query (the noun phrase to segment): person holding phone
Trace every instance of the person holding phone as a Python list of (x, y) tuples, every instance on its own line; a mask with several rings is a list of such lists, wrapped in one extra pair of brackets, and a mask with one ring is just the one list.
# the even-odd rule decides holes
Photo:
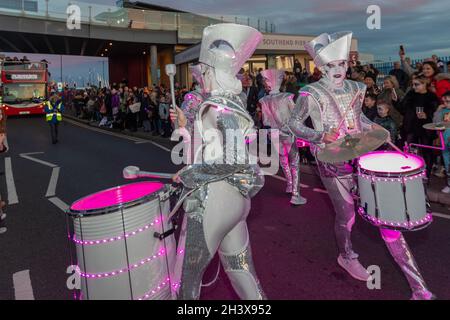
[(389, 73), (389, 75), (394, 76), (395, 76), (399, 84), (400, 88), (404, 91), (405, 91), (408, 85), (409, 79), (409, 77), (407, 73), (402, 69), (400, 61), (396, 61), (395, 63), (394, 61), (394, 67)]

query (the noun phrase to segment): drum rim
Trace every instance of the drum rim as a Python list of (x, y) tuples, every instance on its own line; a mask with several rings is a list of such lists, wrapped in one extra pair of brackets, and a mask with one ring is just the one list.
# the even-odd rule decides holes
[[(433, 221), (434, 220), (431, 220), (427, 221), (422, 224), (414, 226), (415, 227), (410, 228), (399, 226), (394, 226), (383, 224), (377, 224), (373, 222), (373, 221), (369, 219), (369, 216), (374, 217), (366, 213), (366, 212), (363, 207), (362, 207), (358, 205), (358, 209), (357, 211), (363, 220), (364, 220), (374, 226), (381, 228), (400, 231), (409, 231), (413, 232), (414, 231), (418, 231), (424, 229), (430, 225)], [(431, 213), (427, 211), (427, 215)]]
[(376, 177), (389, 178), (398, 178), (414, 176), (419, 175), (425, 171), (425, 168), (423, 167), (406, 172), (402, 173), (393, 172), (393, 173), (388, 172), (372, 171), (374, 170), (364, 169), (360, 167), (359, 168), (359, 175), (363, 175)]
[[(368, 169), (362, 167), (360, 162), (360, 158), (368, 155), (375, 154), (391, 153), (392, 154), (399, 154), (401, 153), (390, 151), (374, 151), (365, 154), (358, 159), (358, 169), (359, 173), (371, 176), (386, 177), (390, 177), (394, 178), (405, 177), (413, 176), (421, 173), (425, 171), (425, 165), (424, 163), (418, 168), (403, 172), (392, 172), (380, 171)], [(408, 154), (408, 156), (412, 156), (421, 159), (423, 163), (424, 161), (422, 158), (416, 155)]]
[[(108, 214), (116, 212), (122, 209), (127, 209), (150, 201), (159, 198), (161, 194), (167, 194), (170, 190), (168, 184), (163, 184), (162, 188), (159, 190), (129, 202), (101, 208), (86, 210), (77, 210), (71, 209), (72, 205), (66, 212), (70, 217), (82, 218), (80, 217), (86, 218)], [(99, 192), (96, 192), (91, 194), (77, 200), (73, 203), (83, 200)], [(100, 192), (112, 190), (120, 186), (116, 186), (114, 187), (99, 191)], [(125, 186), (140, 183), (139, 181), (134, 183), (126, 184), (121, 186)]]

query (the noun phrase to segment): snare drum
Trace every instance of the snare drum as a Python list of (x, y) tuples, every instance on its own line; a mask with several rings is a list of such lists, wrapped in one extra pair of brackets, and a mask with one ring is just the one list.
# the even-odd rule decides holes
[(427, 210), (427, 205), (423, 180), (426, 176), (424, 160), (417, 155), (407, 154), (407, 159), (402, 153), (387, 151), (385, 152), (379, 151), (369, 153), (359, 158), (358, 172), (359, 206), (358, 211), (364, 219), (377, 226), (398, 230), (409, 231), (421, 229), (429, 225), (432, 220), (432, 215)]
[(160, 236), (172, 228), (171, 222), (167, 221), (170, 207), (168, 186), (158, 182), (138, 182), (117, 187), (99, 192), (78, 200), (70, 208), (68, 213), (72, 218), (75, 232), (71, 238), (75, 244), (78, 263), (77, 271), (81, 278), (81, 299), (92, 300), (105, 300), (172, 299), (176, 285), (172, 281), (172, 269), (175, 262), (176, 246), (175, 239), (173, 234), (165, 238)]

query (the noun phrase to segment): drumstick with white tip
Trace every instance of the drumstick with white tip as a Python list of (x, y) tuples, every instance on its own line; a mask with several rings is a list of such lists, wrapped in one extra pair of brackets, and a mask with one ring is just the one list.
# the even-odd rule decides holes
[(394, 144), (392, 143), (390, 139), (387, 142), (393, 149), (400, 153), (406, 158), (408, 158), (407, 154), (405, 153)]
[(123, 169), (123, 177), (126, 179), (148, 178), (159, 179), (172, 179), (173, 175), (175, 174), (167, 173), (152, 172), (142, 171), (138, 168), (140, 167), (133, 166), (129, 166)]

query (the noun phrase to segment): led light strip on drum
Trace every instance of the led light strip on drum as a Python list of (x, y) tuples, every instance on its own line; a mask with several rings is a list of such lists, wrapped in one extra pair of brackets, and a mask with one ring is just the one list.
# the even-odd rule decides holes
[(405, 227), (409, 228), (422, 225), (423, 224), (427, 223), (433, 220), (432, 214), (428, 214), (422, 219), (417, 221), (405, 222), (402, 223), (398, 222), (391, 222), (378, 219), (377, 218), (370, 215), (367, 215), (362, 207), (358, 207), (360, 208), (358, 210), (359, 214), (372, 221), (372, 223), (378, 226), (383, 226), (401, 227)]
[(104, 273), (92, 274), (79, 272), (80, 268), (81, 267), (77, 266), (77, 271), (81, 277), (88, 278), (103, 278), (110, 277), (122, 274), (137, 268), (150, 262), (156, 259), (156, 258), (161, 257), (165, 255), (165, 250), (161, 249), (157, 254), (142, 260), (138, 263), (134, 264), (122, 269), (110, 272)]
[[(153, 295), (160, 291), (168, 285), (170, 281), (170, 278), (166, 278), (165, 281), (158, 285), (157, 288), (154, 289), (150, 291), (143, 296), (137, 299), (138, 300), (142, 300), (150, 298)], [(174, 283), (176, 284), (172, 284), (172, 288), (175, 289), (177, 289), (178, 288), (180, 284), (178, 283)]]
[(426, 177), (426, 172), (425, 172), (409, 177), (392, 178), (386, 177), (379, 177), (367, 175), (365, 174), (359, 173), (359, 176), (365, 179), (370, 180), (374, 179), (372, 180), (379, 182), (401, 182), (410, 180), (411, 181), (419, 178), (423, 178)]
[(157, 218), (155, 221), (150, 224), (146, 225), (139, 229), (129, 233), (123, 234), (122, 235), (110, 238), (98, 240), (82, 240), (76, 239), (75, 235), (73, 235), (72, 241), (79, 245), (94, 245), (99, 244), (108, 243), (116, 241), (121, 240), (124, 238), (128, 238), (135, 235), (147, 230), (151, 227), (152, 227), (156, 225), (161, 221)]

